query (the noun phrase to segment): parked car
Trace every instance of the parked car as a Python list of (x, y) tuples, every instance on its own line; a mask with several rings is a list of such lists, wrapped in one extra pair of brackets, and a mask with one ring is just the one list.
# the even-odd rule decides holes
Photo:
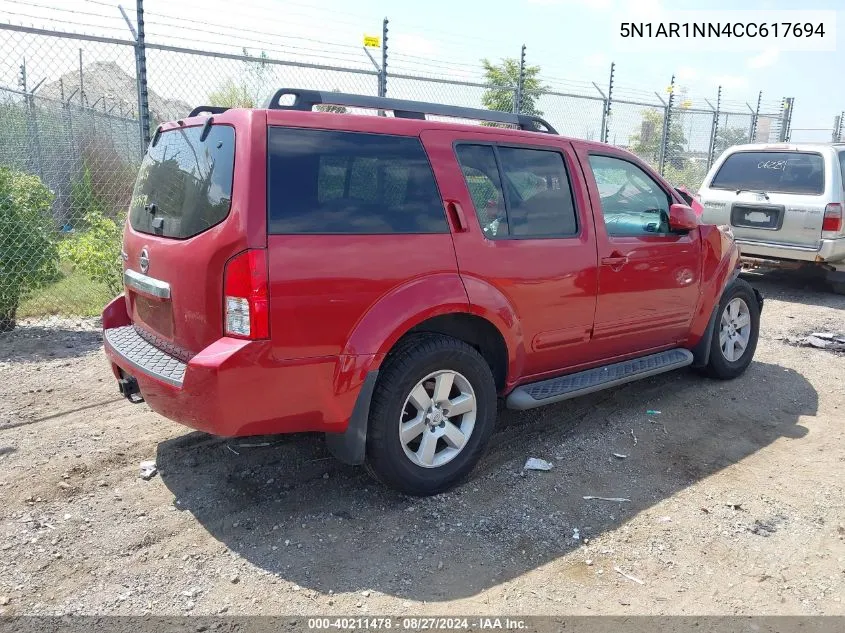
[[(672, 187), (632, 154), (611, 146), (558, 136), (552, 126), (537, 117), (336, 93), (281, 90), (261, 109), (199, 108), (183, 120), (163, 124), (155, 133), (138, 175), (124, 236), (125, 292), (103, 310), (105, 350), (122, 393), (185, 425), (224, 437), (311, 431), (324, 432), (330, 452), (347, 463), (365, 464), (381, 481), (407, 493), (423, 495), (444, 491), (470, 472), (492, 435), (499, 398), (511, 409), (529, 409), (690, 365), (724, 380), (741, 375), (751, 362), (757, 342), (762, 297), (738, 276), (739, 252), (729, 234), (701, 223)], [(393, 112), (393, 117), (313, 112), (322, 103)], [(520, 129), (426, 120), (426, 114), (507, 124)], [(293, 105), (281, 105), (280, 98), (293, 94)]]
[(714, 163), (697, 194), (704, 209), (702, 216), (704, 222), (730, 224), (744, 261), (751, 265), (771, 266), (795, 268), (813, 266), (824, 272), (836, 292), (845, 293), (845, 223), (842, 218), (845, 201), (845, 144), (764, 144), (732, 146)]

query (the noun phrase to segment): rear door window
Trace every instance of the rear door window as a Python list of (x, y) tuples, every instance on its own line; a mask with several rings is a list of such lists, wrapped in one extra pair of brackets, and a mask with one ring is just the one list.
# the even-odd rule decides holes
[(821, 195), (824, 191), (824, 160), (820, 154), (807, 152), (736, 152), (727, 158), (714, 177), (710, 185), (712, 189), (760, 191), (770, 193), (782, 193), (812, 195)]
[(418, 138), (350, 132), (270, 127), (268, 134), (268, 229), (271, 234), (387, 234), (448, 233), (444, 210), (427, 156)]
[(456, 151), (482, 230), (488, 239), (502, 239), (572, 237), (578, 234), (577, 215), (564, 158), (558, 151), (518, 147), (462, 144), (457, 146)]
[(212, 125), (205, 140), (200, 140), (202, 127), (179, 128), (162, 132), (155, 144), (151, 144), (140, 168), (130, 205), (130, 222), (133, 229), (140, 232), (175, 238), (190, 238), (221, 222), (229, 213), (232, 195), (235, 143), (235, 129), (226, 125)]

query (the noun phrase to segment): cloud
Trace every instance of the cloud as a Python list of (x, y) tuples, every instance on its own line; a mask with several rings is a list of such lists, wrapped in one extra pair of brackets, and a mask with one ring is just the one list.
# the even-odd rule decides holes
[(750, 69), (760, 69), (772, 66), (779, 60), (780, 54), (779, 50), (775, 49), (766, 49), (757, 55), (750, 57), (746, 60), (746, 67)]

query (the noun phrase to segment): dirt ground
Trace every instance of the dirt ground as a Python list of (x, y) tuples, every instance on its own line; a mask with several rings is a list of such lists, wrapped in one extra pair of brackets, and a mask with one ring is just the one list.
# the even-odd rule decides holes
[[(845, 355), (791, 345), (787, 337), (815, 332), (845, 330), (845, 299), (779, 274), (748, 278), (767, 296), (756, 360), (742, 378), (722, 384), (685, 370), (524, 414), (504, 412), (488, 454), (469, 481), (452, 492), (424, 500), (400, 496), (373, 483), (361, 469), (344, 466), (329, 458), (320, 436), (308, 435), (225, 441), (191, 431), (120, 398), (103, 357), (96, 322), (56, 319), (29, 322), (0, 341), (0, 614), (461, 614), (845, 614)], [(523, 472), (526, 457), (540, 457), (555, 464), (551, 472)], [(139, 462), (155, 459), (160, 473), (147, 482), (139, 477)], [(631, 501), (585, 500), (583, 496), (622, 497)]]

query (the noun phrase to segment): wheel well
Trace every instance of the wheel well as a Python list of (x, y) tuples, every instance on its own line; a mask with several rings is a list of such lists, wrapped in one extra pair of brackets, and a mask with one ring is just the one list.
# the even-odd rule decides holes
[(419, 324), (407, 332), (400, 341), (410, 335), (425, 333), (434, 333), (452, 337), (463, 341), (475, 348), (487, 362), (491, 369), (497, 389), (501, 391), (505, 386), (507, 376), (508, 360), (508, 350), (503, 336), (495, 326), (484, 318), (468, 314), (454, 313), (431, 318)]

